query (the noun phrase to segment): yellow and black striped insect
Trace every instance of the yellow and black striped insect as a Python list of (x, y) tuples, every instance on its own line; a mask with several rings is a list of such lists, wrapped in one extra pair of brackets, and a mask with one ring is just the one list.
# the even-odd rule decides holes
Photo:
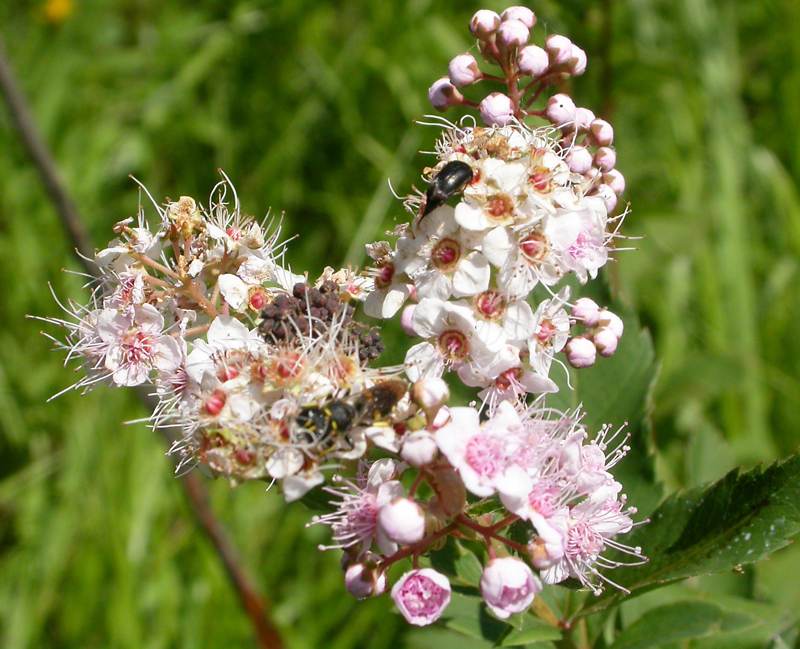
[(307, 447), (323, 453), (331, 451), (338, 446), (346, 450), (351, 449), (353, 445), (348, 434), (355, 429), (388, 419), (396, 405), (407, 391), (407, 384), (401, 380), (385, 380), (356, 394), (337, 399), (333, 399), (323, 404), (307, 406), (301, 409), (295, 419), (292, 434), (292, 441), (302, 447)]

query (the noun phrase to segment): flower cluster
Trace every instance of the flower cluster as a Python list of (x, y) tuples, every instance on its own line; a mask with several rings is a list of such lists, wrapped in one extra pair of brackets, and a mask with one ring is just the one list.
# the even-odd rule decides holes
[[(286, 266), (279, 222), (260, 223), (244, 214), (228, 178), (213, 189), (207, 207), (188, 197), (159, 204), (145, 191), (159, 218), (149, 225), (140, 206), (137, 216), (114, 225), (115, 239), (95, 256), (98, 272), (88, 305), (60, 304), (68, 316), (44, 319), (66, 329), (66, 340), (56, 341), (85, 371), (73, 388), (149, 385), (157, 400), (151, 424), (179, 431), (173, 449), (182, 464), (200, 463), (231, 480), (279, 481), (286, 500), (296, 500), (318, 485), (331, 496), (330, 508), (309, 523), (330, 528), (329, 548), (342, 550), (345, 588), (358, 599), (386, 592), (392, 567), (410, 560), (409, 569), (393, 584), (390, 595), (409, 624), (428, 625), (443, 615), (452, 595), (449, 578), (429, 565), (427, 556), (448, 542), (469, 543), (484, 564), (478, 588), (490, 612), (502, 619), (527, 610), (542, 587), (572, 578), (596, 592), (611, 581), (604, 570), (643, 561), (642, 552), (615, 539), (635, 526), (621, 486), (609, 471), (628, 451), (625, 429), (604, 428), (591, 437), (579, 409), (562, 413), (545, 405), (545, 394), (558, 390), (552, 366), (584, 368), (615, 353), (624, 328), (619, 316), (586, 297), (571, 302), (568, 280), (583, 284), (594, 278), (613, 254), (624, 214), (613, 216), (625, 181), (616, 169), (611, 126), (561, 93), (546, 98), (546, 88), (586, 68), (586, 54), (563, 36), (550, 35), (542, 47), (528, 43), (537, 18), (527, 7), (512, 7), (500, 14), (479, 10), (470, 23), (484, 59), (500, 67), (500, 76), (481, 71), (472, 54), (458, 55), (428, 93), (435, 107), (475, 106), (486, 126), (465, 117), (458, 124), (442, 121), (433, 165), (423, 171), (428, 187), (403, 199), (412, 220), (394, 229), (394, 244), (383, 240), (366, 246), (372, 265), (363, 271), (327, 268), (313, 281)], [(378, 330), (361, 315), (377, 319), (399, 317), (403, 330), (414, 339), (399, 367), (378, 364), (384, 346)], [(446, 375), (475, 390), (479, 401), (467, 407), (451, 404)], [(472, 101), (463, 94), (477, 82), (504, 84), (506, 90)], [(529, 117), (546, 121), (538, 126), (527, 124)]]

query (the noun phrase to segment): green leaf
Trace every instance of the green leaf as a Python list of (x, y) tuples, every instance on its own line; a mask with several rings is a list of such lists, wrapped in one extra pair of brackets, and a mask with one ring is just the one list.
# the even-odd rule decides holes
[[(641, 546), (650, 559), (646, 565), (615, 570), (612, 577), (615, 582), (635, 593), (641, 592), (691, 576), (709, 574), (731, 570), (743, 564), (752, 563), (787, 545), (790, 539), (800, 531), (800, 456), (795, 456), (765, 468), (758, 467), (743, 474), (738, 468), (711, 486), (677, 493), (668, 498), (651, 517), (651, 522), (638, 528), (626, 540), (628, 544)], [(616, 589), (609, 589), (585, 609), (583, 614), (603, 609), (617, 602), (625, 595)]]
[(650, 394), (656, 374), (656, 366), (652, 341), (649, 333), (641, 328), (634, 313), (614, 303), (611, 308), (623, 318), (625, 330), (616, 353), (610, 358), (599, 358), (595, 366), (571, 372), (571, 390), (562, 379), (559, 392), (548, 396), (547, 406), (563, 409), (572, 409), (582, 404), (585, 414), (584, 422), (592, 433), (606, 424), (616, 427), (627, 425), (631, 449), (623, 461), (614, 468), (614, 475), (622, 483), (630, 501), (644, 514), (649, 513), (657, 504), (661, 497), (661, 486), (656, 482), (652, 450), (649, 442), (650, 428), (648, 419)]
[(618, 636), (611, 649), (643, 649), (662, 646), (673, 642), (743, 629), (757, 624), (758, 620), (742, 614), (725, 611), (721, 606), (708, 602), (686, 601), (667, 605), (650, 610)]
[(509, 631), (511, 627), (507, 624), (491, 616), (487, 611), (480, 597), (453, 592), (450, 604), (443, 615), (445, 627), (452, 629), (470, 637), (489, 641), (494, 644), (499, 643)]
[(458, 543), (460, 554), (455, 560), (455, 574), (464, 582), (469, 585), (476, 586), (479, 584), (483, 569), (482, 564), (473, 552), (464, 547)]
[(552, 626), (547, 624), (538, 618), (529, 613), (525, 613), (521, 615), (521, 623), (520, 628), (515, 629), (504, 638), (500, 646), (507, 647), (527, 646), (531, 644), (545, 641), (561, 639), (562, 635), (560, 631)]

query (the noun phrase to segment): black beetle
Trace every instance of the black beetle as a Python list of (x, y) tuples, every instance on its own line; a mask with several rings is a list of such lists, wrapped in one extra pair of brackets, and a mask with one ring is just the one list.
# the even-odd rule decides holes
[(473, 179), (473, 172), (471, 166), (459, 160), (454, 160), (447, 163), (432, 180), (427, 190), (422, 217), (445, 203), (451, 196), (460, 191)]

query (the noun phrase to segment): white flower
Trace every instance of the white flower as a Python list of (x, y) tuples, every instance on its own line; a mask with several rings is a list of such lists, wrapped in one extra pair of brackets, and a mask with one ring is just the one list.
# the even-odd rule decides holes
[(475, 322), (471, 309), (452, 303), (426, 297), (415, 308), (413, 320), (414, 329), (418, 335), (429, 340), (410, 347), (405, 358), (406, 373), (413, 382), (423, 377), (440, 376), (445, 369), (470, 361), (479, 366), (490, 363), (496, 349), (488, 346), (476, 335)]
[(105, 367), (112, 372), (112, 379), (117, 385), (124, 386), (138, 385), (147, 381), (152, 370), (156, 369), (167, 372), (174, 369), (181, 363), (181, 354), (179, 346), (175, 338), (163, 334), (163, 317), (152, 305), (135, 305), (132, 309), (121, 313), (113, 309), (105, 309), (99, 315), (97, 321), (97, 333), (106, 346)]
[(516, 161), (509, 162), (496, 158), (488, 158), (478, 163), (476, 173), (479, 180), (465, 189), (463, 199), (457, 205), (454, 212), (456, 222), (465, 229), (480, 232), (499, 226), (506, 226), (529, 222), (538, 216), (534, 205), (528, 203), (528, 169), (524, 163)]
[(489, 288), (490, 270), (488, 262), (481, 252), (475, 249), (478, 239), (475, 235), (461, 229), (455, 221), (453, 207), (444, 204), (424, 217), (419, 223), (415, 239), (408, 243), (399, 267), (407, 276), (411, 277), (420, 298), (430, 297), (445, 300), (452, 296), (473, 296)]
[(513, 407), (507, 402), (503, 402), (491, 419), (481, 424), (476, 409), (462, 407), (450, 408), (451, 420), (435, 433), (436, 442), (440, 450), (459, 474), (466, 488), (477, 496), (484, 497), (491, 496), (496, 490), (496, 484), (513, 463), (515, 444), (514, 434), (520, 426), (519, 416)]
[(605, 231), (607, 220), (607, 211), (602, 201), (596, 197), (584, 197), (575, 208), (559, 209), (557, 215), (547, 221), (545, 228), (545, 234), (559, 266), (566, 272), (574, 272), (582, 282), (595, 278), (599, 269), (606, 264), (608, 259), (607, 236)]
[(570, 320), (564, 306), (569, 296), (569, 291), (566, 287), (556, 296), (539, 304), (534, 315), (535, 323), (534, 334), (529, 344), (530, 362), (536, 372), (543, 376), (548, 376), (550, 368), (554, 355), (564, 347), (569, 336)]

